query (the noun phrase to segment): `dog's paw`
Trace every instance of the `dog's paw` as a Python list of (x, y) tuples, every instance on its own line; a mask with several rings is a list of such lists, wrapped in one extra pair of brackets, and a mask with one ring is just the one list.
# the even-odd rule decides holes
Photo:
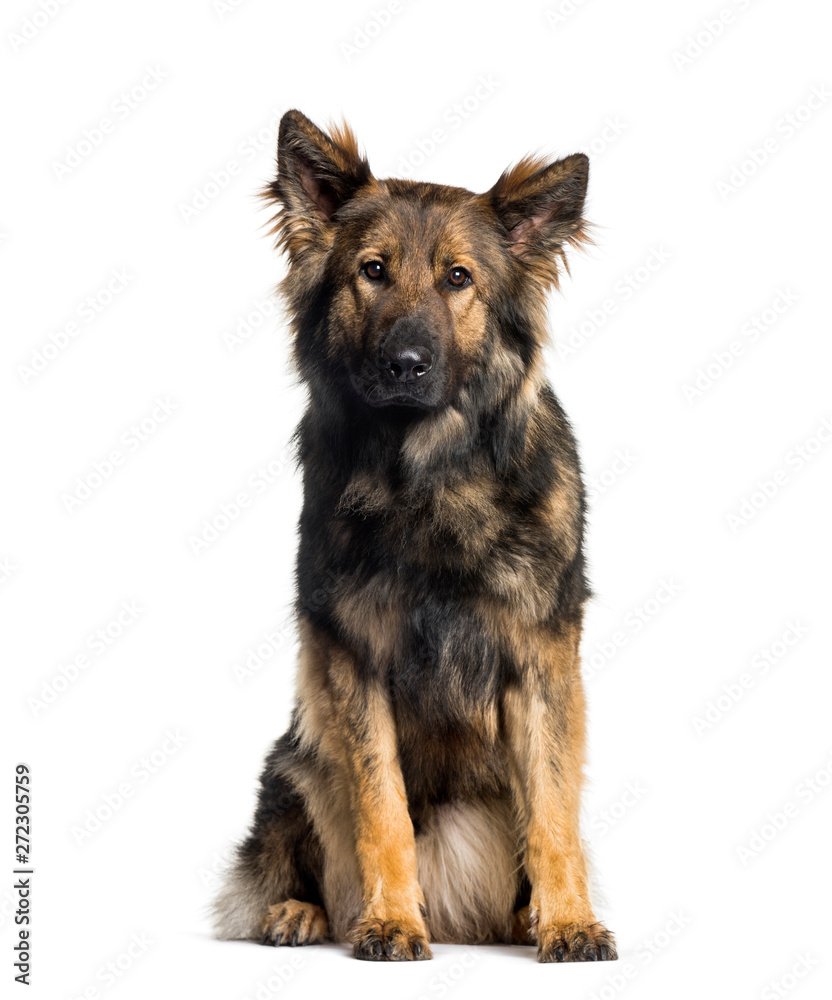
[(616, 960), (618, 956), (613, 935), (600, 922), (590, 923), (578, 923), (561, 926), (537, 927), (538, 959), (542, 963), (555, 962), (574, 962)]
[(265, 945), (284, 945), (293, 946), (320, 943), (329, 937), (329, 928), (326, 913), (322, 908), (314, 904), (295, 900), (287, 900), (281, 903), (272, 905), (267, 912), (262, 924), (263, 934), (261, 943)]
[(372, 917), (361, 919), (354, 928), (352, 934), (354, 956), (362, 960), (381, 961), (407, 961), (431, 959), (432, 955), (424, 925), (407, 919), (392, 919), (384, 921)]

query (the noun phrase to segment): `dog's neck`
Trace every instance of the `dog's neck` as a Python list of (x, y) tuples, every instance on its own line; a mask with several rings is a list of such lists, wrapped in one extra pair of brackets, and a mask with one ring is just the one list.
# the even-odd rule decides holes
[(308, 458), (326, 463), (336, 478), (345, 483), (364, 470), (384, 468), (391, 481), (418, 489), (455, 477), (474, 469), (490, 469), (498, 479), (523, 463), (526, 427), (544, 405), (543, 396), (550, 391), (538, 365), (512, 383), (505, 381), (497, 398), (483, 400), (479, 388), (462, 387), (456, 399), (443, 408), (429, 412), (402, 407), (372, 408), (346, 390), (338, 396), (310, 385), (310, 409), (298, 430), (299, 456), (302, 463)]

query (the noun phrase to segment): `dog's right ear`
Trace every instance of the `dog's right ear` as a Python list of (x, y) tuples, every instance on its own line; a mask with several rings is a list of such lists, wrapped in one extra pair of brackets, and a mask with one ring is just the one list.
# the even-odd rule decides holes
[(331, 136), (324, 133), (299, 111), (292, 109), (283, 115), (279, 127), (277, 161), (277, 178), (267, 186), (262, 196), (280, 206), (273, 231), (278, 234), (280, 245), (285, 247), (293, 259), (303, 254), (306, 250), (326, 250), (331, 244), (331, 236), (336, 213), (343, 203), (351, 198), (359, 188), (370, 181), (372, 176), (367, 160), (359, 152), (356, 137), (346, 124), (330, 128)]

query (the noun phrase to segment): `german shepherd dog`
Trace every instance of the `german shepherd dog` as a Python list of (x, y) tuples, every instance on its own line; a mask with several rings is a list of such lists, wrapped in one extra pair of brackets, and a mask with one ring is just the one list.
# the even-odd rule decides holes
[(580, 153), (555, 161), (525, 157), (482, 195), (457, 187), (374, 177), (347, 125), (324, 132), (294, 109), (279, 124), (277, 176), (264, 193), (277, 207), (273, 230), (290, 263), (282, 287), (293, 329), (295, 363), (309, 400), (296, 434), (305, 487), (296, 575), (301, 648), (292, 725), (267, 755), (253, 827), (239, 849), (215, 908), (218, 936), (284, 946), (349, 940), (356, 958), (380, 961), (429, 959), (431, 942), (535, 944), (540, 962), (611, 960), (617, 957), (613, 936), (593, 915), (578, 821), (585, 739), (585, 707), (579, 659), (583, 606), (589, 595), (582, 550), (585, 504), (574, 434), (542, 371), (546, 293), (557, 284), (566, 249), (588, 240), (583, 211), (589, 160)]

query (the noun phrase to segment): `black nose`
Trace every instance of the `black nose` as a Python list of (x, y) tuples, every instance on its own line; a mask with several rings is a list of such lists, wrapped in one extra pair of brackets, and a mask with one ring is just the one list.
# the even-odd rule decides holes
[(382, 370), (390, 379), (400, 383), (412, 383), (424, 377), (431, 369), (433, 365), (433, 357), (430, 351), (424, 346), (400, 346), (391, 344), (382, 348), (379, 364)]

